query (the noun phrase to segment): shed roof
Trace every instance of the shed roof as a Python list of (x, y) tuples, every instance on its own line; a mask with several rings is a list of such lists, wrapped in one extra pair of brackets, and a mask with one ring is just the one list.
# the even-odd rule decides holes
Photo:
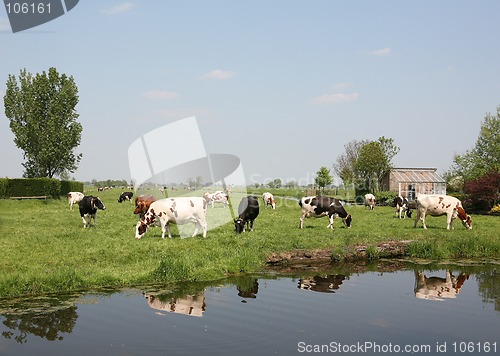
[(428, 183), (445, 183), (445, 181), (436, 171), (438, 170), (435, 168), (395, 168), (391, 170), (391, 176), (398, 182), (405, 182)]

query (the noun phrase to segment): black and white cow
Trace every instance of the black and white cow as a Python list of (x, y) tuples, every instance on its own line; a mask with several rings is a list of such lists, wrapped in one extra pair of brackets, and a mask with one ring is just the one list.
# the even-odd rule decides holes
[(96, 215), (98, 209), (105, 210), (105, 206), (99, 197), (89, 196), (85, 196), (79, 203), (79, 210), (84, 224), (84, 228), (89, 227), (92, 219), (94, 220), (94, 226), (96, 226)]
[(393, 205), (395, 206), (396, 210), (396, 214), (400, 219), (406, 217), (411, 218), (412, 213), (409, 207), (409, 204), (408, 199), (401, 196), (399, 196), (394, 199)]
[(258, 198), (255, 196), (248, 196), (243, 198), (240, 202), (238, 207), (238, 211), (239, 217), (234, 220), (236, 233), (241, 233), (245, 231), (245, 223), (246, 225), (246, 229), (250, 228), (250, 231), (253, 231), (254, 220), (256, 219), (259, 214), (259, 207)]
[(132, 202), (133, 192), (122, 192), (118, 200), (119, 204), (120, 203), (127, 200), (127, 201)]
[(347, 213), (339, 200), (334, 198), (323, 196), (305, 196), (298, 202), (302, 209), (302, 214), (300, 220), (300, 228), (303, 228), (304, 219), (310, 217), (318, 217), (328, 216), (330, 222), (327, 228), (333, 229), (333, 225), (335, 217), (340, 216), (344, 224), (348, 228), (350, 228), (352, 220), (351, 215)]

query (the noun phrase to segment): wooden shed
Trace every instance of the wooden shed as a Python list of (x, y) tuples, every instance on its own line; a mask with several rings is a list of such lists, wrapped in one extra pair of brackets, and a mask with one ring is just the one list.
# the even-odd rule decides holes
[(446, 194), (446, 182), (437, 172), (437, 168), (393, 168), (382, 180), (381, 189), (385, 191), (390, 191), (398, 193), (398, 194), (411, 200), (415, 199), (416, 194)]

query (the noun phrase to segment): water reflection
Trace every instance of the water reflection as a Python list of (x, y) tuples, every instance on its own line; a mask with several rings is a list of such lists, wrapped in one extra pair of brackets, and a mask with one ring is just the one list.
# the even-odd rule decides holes
[[(425, 266), (398, 261), (378, 261), (371, 264), (343, 264), (328, 266), (329, 270), (310, 266), (304, 269), (287, 269), (271, 272), (258, 276), (235, 277), (218, 283), (192, 284), (185, 284), (162, 289), (151, 287), (133, 293), (132, 297), (139, 296), (139, 305), (154, 309), (157, 315), (177, 315), (181, 318), (194, 320), (203, 318), (204, 322), (209, 309), (219, 313), (231, 303), (237, 314), (245, 311), (241, 303), (237, 309), (233, 302), (238, 300), (251, 306), (269, 303), (269, 292), (274, 296), (272, 300), (276, 303), (269, 310), (279, 309), (286, 306), (288, 311), (279, 315), (283, 315), (302, 308), (290, 302), (278, 302), (279, 299), (287, 300), (291, 292), (287, 285), (299, 293), (301, 302), (307, 301), (309, 307), (334, 293), (347, 295), (350, 303), (364, 305), (363, 297), (383, 288), (386, 296), (390, 295), (393, 289), (403, 290), (412, 299), (423, 299), (437, 301), (456, 299), (466, 286), (476, 288), (476, 293), (484, 304), (493, 304), (496, 311), (500, 311), (500, 278), (497, 265), (425, 265)], [(77, 327), (81, 307), (86, 312), (102, 303), (100, 297), (107, 295), (105, 310), (115, 307), (117, 297), (125, 294), (111, 291), (106, 293), (62, 296), (46, 296), (34, 299), (0, 300), (1, 334), (6, 341), (0, 341), (0, 354), (6, 342), (26, 345), (28, 341), (41, 339), (62, 344)], [(345, 298), (335, 298), (337, 302), (345, 308)], [(125, 308), (125, 317), (137, 312)], [(318, 292), (322, 294), (302, 293), (302, 290)], [(441, 310), (445, 304), (435, 303)], [(390, 276), (398, 275), (398, 278), (384, 278)], [(264, 316), (273, 318), (263, 310)], [(384, 296), (377, 303), (383, 303)], [(263, 318), (256, 315), (255, 320)], [(327, 300), (330, 306), (333, 300)], [(143, 314), (139, 317), (147, 320)], [(196, 318), (182, 318), (188, 316)]]
[(330, 275), (322, 276), (317, 275), (313, 276), (303, 277), (299, 279), (298, 288), (300, 289), (326, 293), (335, 293), (335, 291), (339, 289), (343, 282), (347, 277), (344, 275)]
[(151, 294), (145, 293), (144, 296), (148, 302), (149, 307), (164, 312), (168, 312), (197, 317), (202, 317), (206, 309), (205, 297), (205, 293), (203, 292), (194, 295), (190, 294), (180, 297), (172, 297), (168, 294)]
[(259, 286), (258, 279), (254, 277), (250, 276), (243, 276), (234, 281), (236, 287), (238, 292), (238, 296), (245, 298), (256, 299), (258, 294)]
[(423, 271), (415, 271), (415, 289), (414, 287), (415, 296), (420, 299), (443, 301), (447, 298), (456, 298), (465, 281), (469, 278), (469, 274), (461, 273), (457, 276), (453, 275), (451, 270), (446, 270), (446, 274), (445, 278), (435, 276), (427, 277)]
[(3, 317), (2, 323), (8, 329), (2, 332), (2, 336), (7, 339), (14, 340), (18, 343), (27, 343), (29, 334), (51, 341), (63, 340), (63, 333), (68, 334), (72, 332), (78, 318), (77, 309), (75, 303), (79, 296), (44, 296), (44, 297), (25, 299), (18, 299), (7, 301), (2, 301), (0, 309), (0, 313)]

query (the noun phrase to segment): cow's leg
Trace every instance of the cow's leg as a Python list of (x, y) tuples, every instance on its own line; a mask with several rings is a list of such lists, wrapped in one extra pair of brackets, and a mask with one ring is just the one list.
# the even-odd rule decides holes
[(328, 216), (329, 221), (329, 225), (326, 227), (329, 228), (333, 229), (334, 217), (333, 213), (332, 215)]
[(84, 228), (86, 228), (87, 224), (86, 217), (85, 214), (83, 217), (82, 215), (83, 225), (84, 223)]
[(200, 220), (200, 224), (202, 228), (203, 236), (203, 238), (206, 238), (207, 234), (207, 224), (205, 220)]
[(421, 213), (420, 209), (417, 209), (417, 211), (414, 224), (414, 228), (417, 228), (418, 222), (420, 219)]
[(427, 212), (422, 212), (421, 215), (422, 224), (424, 229), (427, 229), (425, 221), (426, 213)]
[(449, 230), (454, 228), (452, 226), (453, 222), (453, 212), (451, 213), (447, 213), (447, 229)]
[[(167, 229), (169, 230), (169, 228), (168, 221), (166, 224), (163, 218), (160, 222), (160, 224), (162, 232), (162, 239), (165, 239), (165, 232)], [(171, 237), (170, 235), (170, 231), (169, 231), (168, 232), (170, 238)]]
[(168, 235), (169, 238), (173, 238), (172, 237), (170, 229), (170, 225), (167, 221), (166, 226), (166, 228)]
[(94, 224), (94, 228), (96, 225), (96, 219), (97, 213), (93, 214), (92, 214), (90, 218), (89, 223), (90, 225), (90, 222), (93, 218)]
[(197, 220), (195, 221), (194, 222), (194, 231), (192, 237), (195, 237), (198, 233), (199, 229), (201, 226), (198, 220)]
[(253, 231), (254, 221), (255, 220), (250, 220), (250, 231)]

